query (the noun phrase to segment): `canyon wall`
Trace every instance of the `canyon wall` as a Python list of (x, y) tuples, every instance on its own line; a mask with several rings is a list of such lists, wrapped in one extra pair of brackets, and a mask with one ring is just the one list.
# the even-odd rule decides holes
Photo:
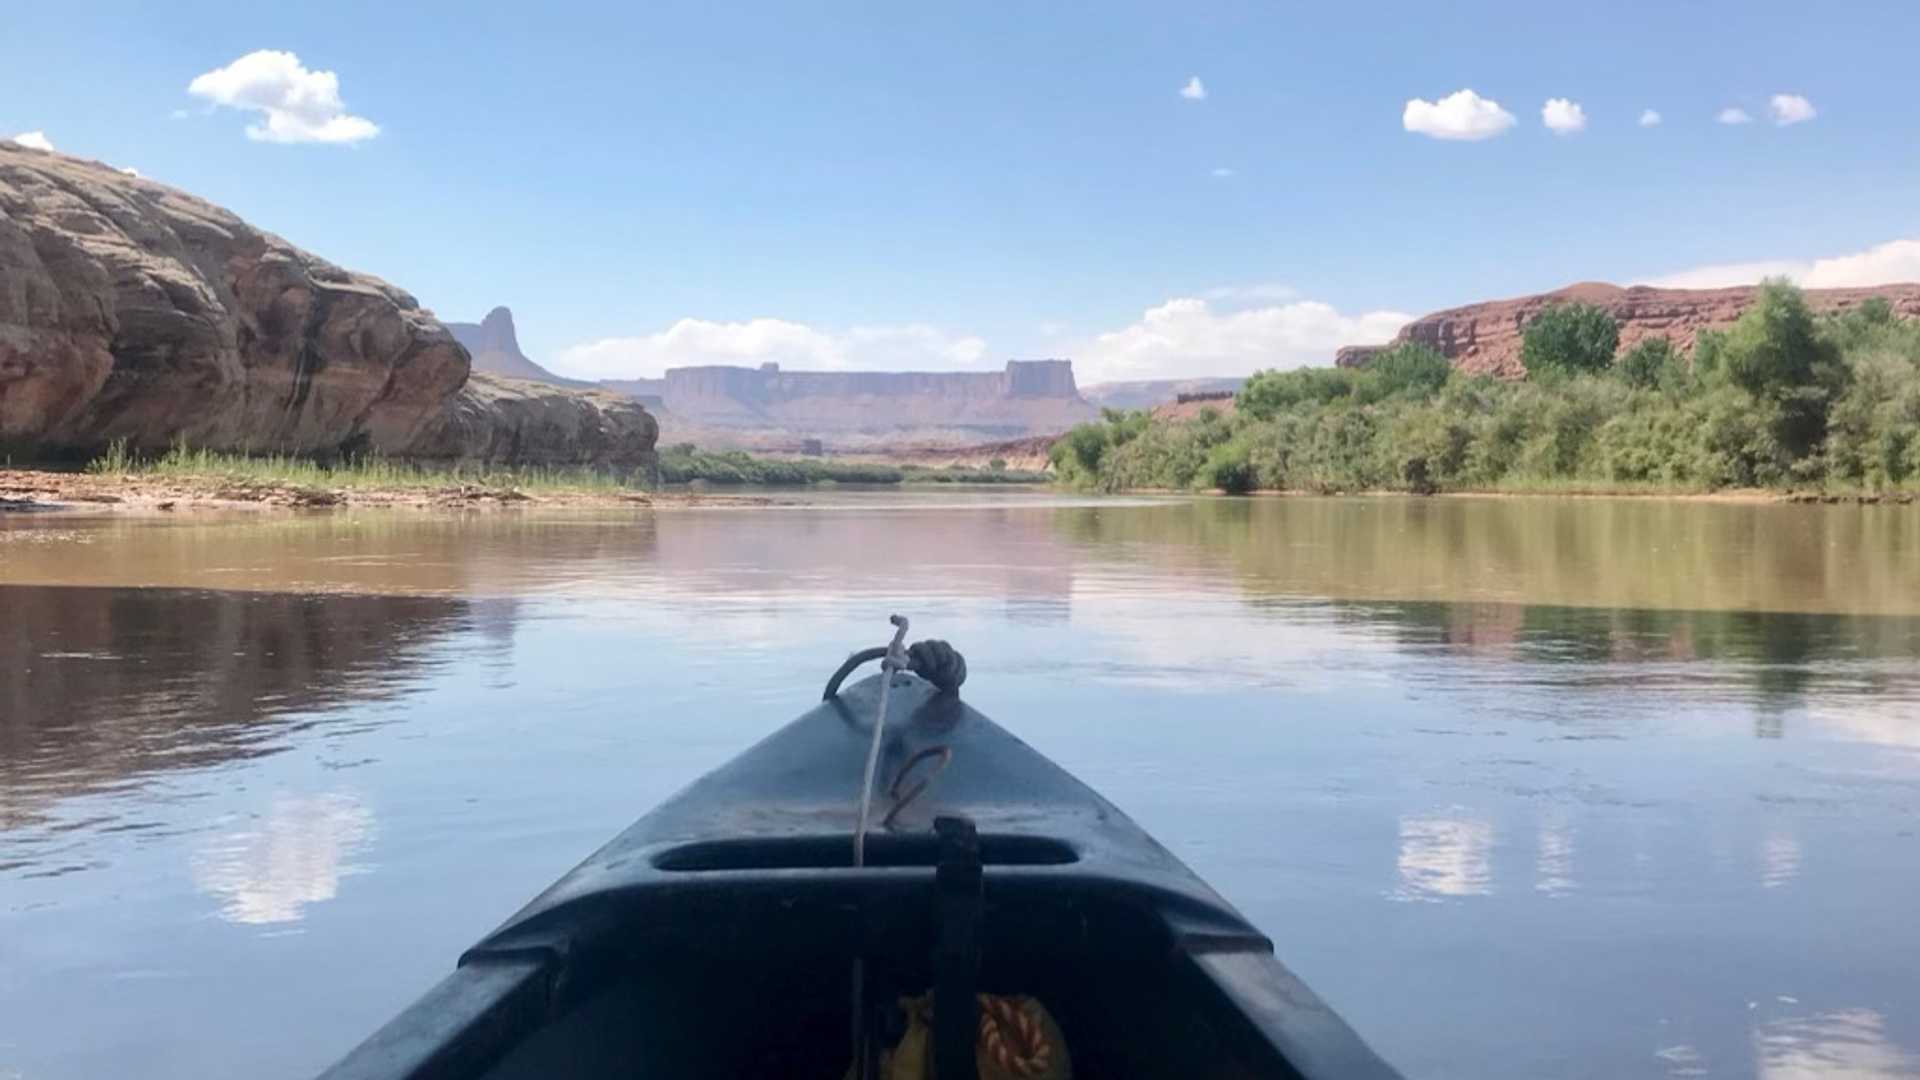
[[(1681, 353), (1690, 353), (1699, 330), (1727, 328), (1752, 302), (1756, 289), (1752, 286), (1695, 290), (1585, 283), (1543, 294), (1473, 304), (1436, 312), (1407, 324), (1395, 338), (1395, 343), (1420, 341), (1450, 359), (1458, 370), (1518, 379), (1526, 374), (1520, 356), (1524, 325), (1543, 309), (1555, 303), (1583, 302), (1607, 309), (1619, 323), (1622, 350), (1648, 337), (1667, 336)], [(1878, 287), (1804, 290), (1809, 306), (1818, 313), (1842, 312), (1874, 296), (1885, 297), (1902, 316), (1920, 317), (1920, 284), (1896, 284)], [(1363, 367), (1372, 355), (1389, 346), (1349, 346), (1338, 351), (1335, 362), (1342, 367)]]
[[(1069, 360), (1011, 361), (999, 372), (788, 372), (771, 363), (755, 368), (713, 365), (670, 369), (657, 385), (671, 432), (679, 424), (708, 429), (768, 429), (808, 435), (865, 435), (1002, 437), (1059, 432), (1096, 415), (1096, 409), (1078, 394)], [(632, 381), (634, 391), (653, 390), (653, 381)]]
[[(586, 463), (649, 458), (652, 426), (627, 416), (584, 419), (613, 401), (595, 394), (561, 407), (542, 395), (469, 385), (470, 355), (444, 326), (402, 289), (318, 258), (208, 202), (98, 163), (0, 141), (0, 450), (22, 457), (93, 453), (121, 439), (135, 450), (159, 450), (179, 440), (201, 448), (248, 453), (329, 454), (343, 452), (514, 462), (518, 447), (541, 446), (544, 461)], [(568, 424), (576, 433), (613, 432), (617, 447), (596, 438), (570, 444), (550, 441)], [(529, 413), (529, 395), (546, 403)], [(548, 424), (557, 409), (570, 419)]]

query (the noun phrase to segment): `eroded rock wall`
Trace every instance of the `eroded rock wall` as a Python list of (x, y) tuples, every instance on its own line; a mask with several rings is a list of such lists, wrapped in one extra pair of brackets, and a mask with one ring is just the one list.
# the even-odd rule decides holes
[[(1543, 309), (1553, 303), (1579, 302), (1605, 307), (1619, 323), (1622, 350), (1648, 337), (1667, 336), (1682, 353), (1690, 353), (1699, 330), (1729, 327), (1752, 302), (1757, 289), (1752, 286), (1699, 290), (1583, 283), (1545, 294), (1473, 304), (1437, 312), (1408, 323), (1394, 340), (1424, 342), (1452, 360), (1459, 370), (1516, 379), (1526, 375), (1520, 356), (1524, 325)], [(1895, 284), (1876, 287), (1804, 290), (1808, 303), (1818, 313), (1843, 311), (1875, 296), (1887, 298), (1902, 316), (1920, 317), (1920, 284)], [(1347, 367), (1361, 366), (1384, 346), (1352, 346), (1339, 350), (1335, 363)]]
[[(470, 353), (411, 295), (376, 278), (340, 268), (193, 196), (97, 163), (0, 141), (0, 451), (28, 456), (94, 453), (120, 439), (136, 450), (159, 450), (177, 441), (226, 452), (307, 454), (357, 453), (506, 463), (639, 465), (650, 463), (656, 426), (637, 403), (612, 395), (469, 379)], [(509, 316), (492, 327), (518, 356)]]

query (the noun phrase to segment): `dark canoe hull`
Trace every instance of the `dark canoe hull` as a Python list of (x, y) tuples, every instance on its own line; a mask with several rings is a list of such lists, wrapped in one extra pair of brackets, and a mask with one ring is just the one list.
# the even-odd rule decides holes
[(847, 1064), (851, 958), (866, 956), (877, 1001), (922, 990), (932, 981), (934, 815), (964, 815), (976, 824), (985, 874), (980, 956), (981, 990), (1035, 995), (1060, 1019), (1078, 1076), (1397, 1077), (1330, 1008), (1274, 958), (1271, 943), (1177, 860), (1105, 800), (975, 710), (910, 675), (896, 675), (879, 775), (889, 777), (922, 748), (947, 746), (952, 761), (886, 831), (869, 836), (866, 868), (850, 866), (854, 808), (880, 682), (870, 677), (790, 724), (643, 817), (464, 955), (456, 971), (323, 1075), (330, 1080), (629, 1076), (702, 1077), (773, 1075), (839, 1077)]

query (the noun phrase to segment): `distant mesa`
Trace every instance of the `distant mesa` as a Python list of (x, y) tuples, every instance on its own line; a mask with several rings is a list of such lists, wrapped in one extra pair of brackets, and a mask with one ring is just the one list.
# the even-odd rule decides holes
[(475, 371), (574, 389), (588, 388), (634, 401), (657, 415), (665, 438), (713, 447), (873, 449), (894, 446), (968, 445), (985, 441), (1057, 434), (1098, 415), (1098, 408), (1081, 395), (1068, 359), (1009, 360), (1000, 371), (956, 372), (792, 371), (771, 360), (754, 365), (698, 365), (669, 368), (662, 377), (581, 381), (558, 376), (524, 355), (519, 346), (510, 309), (496, 306), (480, 323), (449, 323), (448, 328), (472, 355)]
[(812, 437), (886, 437), (922, 441), (946, 438), (959, 441), (1057, 433), (1097, 415), (1097, 410), (1079, 394), (1069, 360), (1010, 361), (998, 372), (879, 372), (785, 371), (772, 362), (755, 367), (700, 366), (669, 369), (660, 380), (630, 380), (609, 384), (631, 393), (656, 396), (663, 402), (670, 430), (677, 422), (710, 429), (777, 430)]
[[(1555, 303), (1579, 302), (1605, 307), (1619, 323), (1622, 349), (1649, 337), (1666, 336), (1679, 351), (1690, 354), (1699, 331), (1729, 327), (1752, 302), (1758, 287), (1744, 286), (1715, 289), (1678, 289), (1643, 286), (1623, 287), (1602, 283), (1580, 283), (1549, 293), (1478, 303), (1440, 311), (1415, 320), (1400, 330), (1393, 343), (1420, 342), (1451, 359), (1459, 371), (1516, 379), (1526, 375), (1520, 356), (1524, 325), (1543, 309)], [(1874, 287), (1803, 290), (1809, 306), (1818, 313), (1845, 311), (1872, 297), (1885, 297), (1903, 317), (1920, 317), (1920, 284), (1892, 284)], [(1335, 356), (1337, 366), (1362, 367), (1387, 345), (1343, 347)]]

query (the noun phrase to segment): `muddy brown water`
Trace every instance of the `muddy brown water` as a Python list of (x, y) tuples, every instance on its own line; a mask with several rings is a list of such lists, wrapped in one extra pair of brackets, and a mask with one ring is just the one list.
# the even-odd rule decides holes
[(1901, 1076), (1920, 1071), (1920, 508), (1540, 499), (1078, 500), (1031, 492), (841, 492), (750, 508), (441, 514), (412, 511), (126, 517), (0, 515), (0, 1078), (304, 1076), (320, 1068), (445, 973), (460, 950), (652, 804), (804, 708), (845, 651), (883, 639), (890, 610), (968, 654), (970, 700), (1111, 797), (1268, 931), (1282, 956), (1411, 1077)]

